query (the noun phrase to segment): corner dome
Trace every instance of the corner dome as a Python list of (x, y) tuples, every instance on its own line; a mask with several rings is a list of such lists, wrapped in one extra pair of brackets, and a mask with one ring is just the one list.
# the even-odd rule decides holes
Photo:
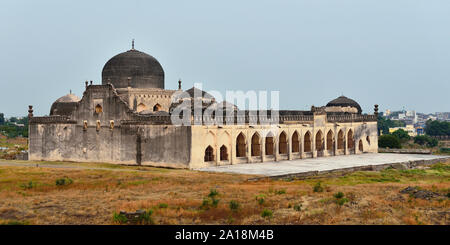
[(109, 83), (113, 84), (115, 88), (124, 88), (128, 87), (128, 78), (132, 79), (130, 84), (132, 88), (155, 88), (164, 89), (164, 71), (157, 59), (150, 55), (132, 48), (132, 49), (117, 55), (108, 60), (104, 66), (102, 72), (102, 84), (104, 85)]
[(357, 113), (361, 114), (362, 110), (359, 104), (355, 101), (351, 99), (344, 96), (341, 96), (327, 103), (326, 107), (350, 107), (355, 108), (357, 109)]
[(69, 116), (75, 109), (77, 105), (80, 100), (80, 98), (75, 95), (71, 93), (57, 99), (52, 105), (50, 111), (50, 115), (58, 115)]

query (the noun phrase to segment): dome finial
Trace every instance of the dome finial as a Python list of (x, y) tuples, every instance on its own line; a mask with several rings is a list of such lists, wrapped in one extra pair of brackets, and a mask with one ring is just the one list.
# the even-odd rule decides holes
[(134, 39), (132, 39), (132, 50), (134, 50)]

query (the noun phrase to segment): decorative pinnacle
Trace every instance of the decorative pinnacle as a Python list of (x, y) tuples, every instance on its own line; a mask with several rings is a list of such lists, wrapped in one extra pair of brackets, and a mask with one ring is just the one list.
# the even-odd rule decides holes
[(134, 50), (134, 42), (135, 42), (133, 38), (132, 40), (132, 50)]
[(181, 82), (182, 84), (181, 79), (179, 79), (178, 84), (178, 89), (181, 90)]

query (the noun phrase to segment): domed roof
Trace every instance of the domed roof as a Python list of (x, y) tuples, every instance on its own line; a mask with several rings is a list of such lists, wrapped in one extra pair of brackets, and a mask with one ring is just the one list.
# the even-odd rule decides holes
[(124, 88), (128, 87), (128, 78), (131, 78), (131, 87), (136, 88), (157, 88), (164, 89), (164, 71), (160, 63), (152, 56), (143, 52), (141, 52), (132, 48), (132, 49), (112, 57), (104, 66), (102, 72), (102, 84), (106, 84), (109, 82), (117, 88)]
[(71, 93), (57, 99), (52, 105), (50, 111), (50, 115), (65, 115), (70, 116), (73, 111), (76, 108), (77, 104), (80, 100), (80, 98), (75, 95)]
[(358, 112), (359, 113), (363, 112), (359, 104), (355, 101), (351, 99), (344, 96), (339, 96), (339, 97), (327, 103), (327, 107), (337, 106), (338, 107), (352, 107), (357, 108)]

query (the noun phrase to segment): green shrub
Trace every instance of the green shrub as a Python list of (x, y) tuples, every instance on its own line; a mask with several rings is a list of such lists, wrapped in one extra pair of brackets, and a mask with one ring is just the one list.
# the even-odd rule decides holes
[(204, 198), (202, 203), (201, 208), (205, 209), (209, 209), (211, 202), (211, 200), (207, 198)]
[(411, 137), (409, 136), (408, 132), (402, 129), (399, 129), (395, 131), (391, 134), (396, 137), (400, 140), (401, 143), (404, 143), (410, 140)]
[(336, 202), (339, 206), (341, 206), (345, 204), (345, 203), (349, 201), (347, 198), (339, 198), (341, 199), (337, 199)]
[(23, 189), (31, 189), (35, 186), (37, 185), (31, 181), (27, 182), (29, 183), (24, 183), (20, 185)]
[(414, 137), (414, 143), (421, 145), (425, 145), (429, 147), (434, 147), (438, 145), (438, 140), (427, 135), (421, 135)]
[(147, 210), (147, 211), (140, 215), (138, 219), (138, 223), (143, 224), (152, 224), (154, 223), (152, 218), (151, 216), (153, 212), (153, 210)]
[(261, 214), (262, 217), (265, 218), (271, 218), (273, 216), (273, 212), (271, 211), (272, 210), (264, 209)]
[(287, 193), (286, 192), (286, 190), (285, 189), (281, 189), (279, 190), (275, 190), (275, 194), (279, 195)]
[(388, 148), (401, 148), (401, 143), (398, 137), (397, 137), (393, 135), (380, 135), (378, 139), (378, 145), (379, 147)]
[(211, 189), (209, 195), (208, 193), (208, 197), (213, 198), (217, 196), (218, 196), (219, 193), (218, 192), (216, 189)]
[(298, 203), (300, 204), (295, 204), (293, 208), (294, 208), (295, 211), (301, 211), (302, 205), (303, 204)]
[(263, 205), (265, 201), (265, 195), (261, 194), (259, 196), (258, 194), (255, 198), (259, 205)]
[(160, 208), (167, 208), (168, 206), (168, 204), (166, 203), (161, 203), (157, 206)]
[(113, 217), (113, 221), (116, 223), (120, 224), (124, 224), (128, 221), (127, 217), (123, 214), (114, 212)]
[(57, 186), (60, 186), (69, 185), (73, 183), (73, 180), (69, 178), (65, 177), (66, 178), (62, 178), (58, 179), (55, 181)]
[(339, 192), (335, 194), (334, 193), (334, 197), (337, 199), (343, 198), (344, 197), (344, 193), (340, 192)]
[(314, 185), (313, 190), (315, 192), (323, 192), (324, 189), (323, 188), (321, 185), (321, 182), (318, 182)]
[(229, 204), (230, 210), (235, 211), (237, 211), (239, 209), (240, 205), (237, 201), (233, 200), (231, 200)]

